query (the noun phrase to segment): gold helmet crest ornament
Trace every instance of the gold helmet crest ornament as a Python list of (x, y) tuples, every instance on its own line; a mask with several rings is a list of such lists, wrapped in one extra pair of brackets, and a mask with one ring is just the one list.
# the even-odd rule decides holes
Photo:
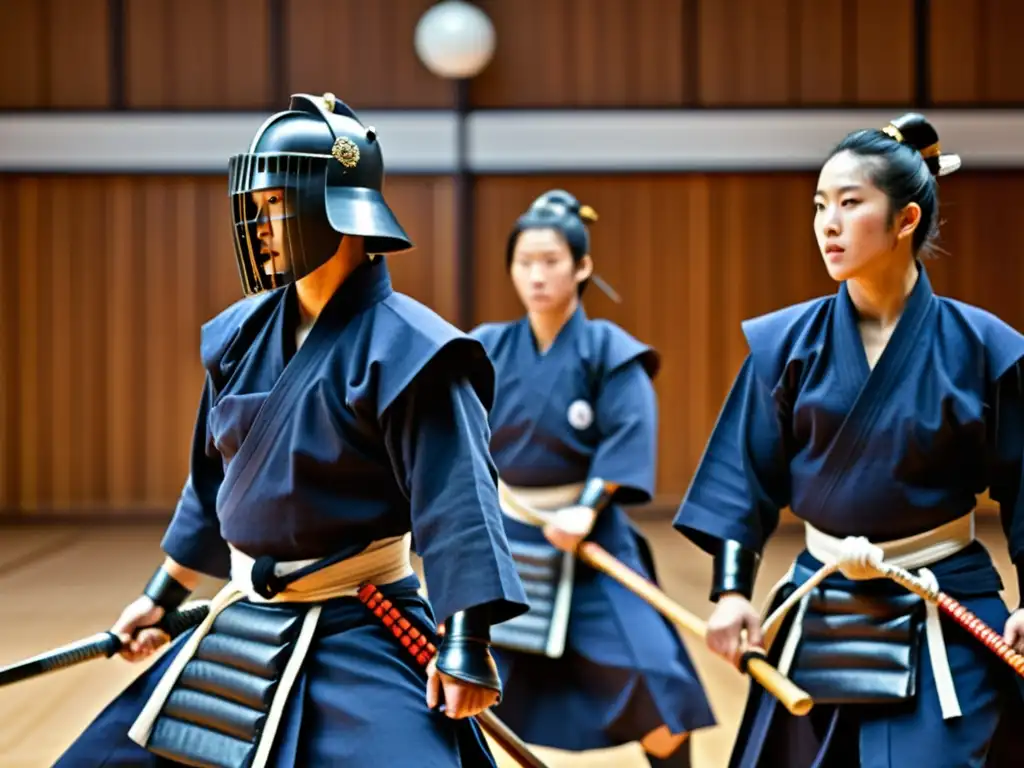
[(358, 164), (360, 157), (360, 151), (358, 146), (352, 141), (345, 137), (339, 137), (333, 144), (331, 152), (332, 156), (342, 165), (346, 168), (354, 168)]

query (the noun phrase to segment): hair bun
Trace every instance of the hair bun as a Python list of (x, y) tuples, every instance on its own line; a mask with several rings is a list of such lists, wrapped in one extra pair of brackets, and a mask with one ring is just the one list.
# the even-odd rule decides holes
[(542, 208), (556, 208), (560, 207), (579, 217), (583, 222), (594, 222), (598, 220), (598, 216), (595, 210), (589, 205), (582, 205), (576, 197), (567, 191), (559, 189), (547, 191), (535, 199), (530, 206), (531, 210)]
[(530, 208), (534, 208), (543, 207), (551, 205), (560, 205), (576, 213), (580, 204), (576, 198), (570, 193), (564, 190), (555, 189), (544, 192), (531, 203)]
[(880, 130), (896, 141), (917, 151), (925, 161), (926, 165), (934, 176), (943, 176), (954, 172), (960, 168), (962, 159), (956, 154), (942, 154), (938, 132), (923, 114), (916, 113), (906, 113), (890, 122)]

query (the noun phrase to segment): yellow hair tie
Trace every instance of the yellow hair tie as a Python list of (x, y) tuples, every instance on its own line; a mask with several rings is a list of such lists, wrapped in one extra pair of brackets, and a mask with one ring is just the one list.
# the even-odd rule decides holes
[(904, 144), (904, 138), (900, 130), (890, 123), (881, 129), (883, 133), (888, 135), (899, 143)]

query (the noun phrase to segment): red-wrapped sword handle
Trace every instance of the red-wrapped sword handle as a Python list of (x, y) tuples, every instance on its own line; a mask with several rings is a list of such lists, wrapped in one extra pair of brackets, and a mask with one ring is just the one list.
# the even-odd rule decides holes
[(956, 600), (940, 590), (924, 582), (905, 569), (884, 562), (876, 566), (880, 574), (892, 580), (926, 600), (935, 604), (954, 621), (962, 627), (1015, 671), (1019, 675), (1024, 677), (1024, 656), (1005, 642), (1001, 635)]
[[(437, 653), (438, 637), (426, 626), (415, 618), (406, 616), (372, 584), (365, 584), (359, 589), (358, 598), (381, 622), (392, 633), (396, 640), (421, 667), (425, 668)], [(524, 768), (548, 768), (513, 731), (489, 710), (485, 710), (475, 717), (482, 728), (514, 759)]]

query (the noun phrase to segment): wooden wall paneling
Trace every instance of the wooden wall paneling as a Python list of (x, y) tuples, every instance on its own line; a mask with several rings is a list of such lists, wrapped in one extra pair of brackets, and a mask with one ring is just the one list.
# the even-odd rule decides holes
[[(914, 100), (915, 60), (915, 0), (787, 0), (775, 4), (747, 0), (481, 0), (497, 27), (496, 57), (470, 88), (475, 107), (543, 107), (760, 106), (907, 105)], [(287, 94), (271, 93), (269, 3), (265, 0), (132, 0), (126, 3), (126, 103), (133, 109), (270, 109)], [(446, 108), (453, 105), (451, 86), (421, 65), (413, 47), (414, 26), (433, 0), (285, 0), (285, 79), (289, 92), (334, 92), (358, 108)], [(5, 0), (0, 8), (0, 108), (106, 109), (111, 104), (109, 0)], [(1017, 77), (1016, 34), (1024, 23), (1024, 6), (1016, 0), (934, 0), (930, 5), (929, 62), (931, 97), (936, 106), (1024, 103), (1024, 78)], [(696, 72), (686, 71), (692, 57), (700, 60)]]
[(54, 481), (53, 472), (55, 461), (55, 441), (62, 437), (58, 432), (64, 425), (54, 423), (61, 414), (62, 381), (66, 381), (68, 372), (54, 354), (54, 349), (60, 346), (54, 339), (55, 333), (65, 331), (63, 316), (64, 307), (55, 301), (55, 277), (66, 254), (54, 254), (54, 247), (62, 247), (63, 233), (69, 222), (55, 218), (52, 226), (48, 226), (48, 213), (59, 214), (55, 209), (59, 202), (55, 199), (59, 193), (54, 184), (47, 184), (40, 190), (38, 215), (35, 224), (38, 234), (39, 254), (48, 254), (46, 259), (40, 259), (36, 274), (36, 302), (35, 320), (38, 325), (36, 360), (38, 375), (35, 386), (39, 388), (40, 406), (35, 415), (38, 430), (36, 490), (41, 500), (52, 506), (60, 494), (59, 482)]
[(109, 27), (106, 0), (4, 0), (0, 5), (0, 108), (107, 108), (110, 100), (109, 54)]
[(131, 0), (126, 3), (126, 101), (130, 108), (159, 109), (246, 109), (263, 110), (271, 106), (268, 54), (269, 32), (268, 3), (260, 0)]
[(176, 428), (177, 394), (196, 403), (195, 390), (179, 393), (174, 385), (176, 365), (195, 358), (195, 345), (186, 361), (177, 357), (177, 312), (182, 309), (181, 300), (184, 287), (175, 283), (175, 257), (186, 249), (181, 247), (182, 228), (181, 215), (185, 212), (176, 210), (173, 198), (174, 179), (166, 179), (159, 183), (147, 178), (144, 182), (143, 203), (139, 212), (142, 226), (135, 243), (134, 256), (144, 262), (142, 279), (136, 286), (145, 305), (140, 322), (142, 334), (139, 356), (141, 365), (136, 379), (137, 395), (144, 400), (145, 423), (136, 424), (132, 433), (121, 438), (131, 441), (142, 454), (141, 467), (147, 498), (170, 500), (180, 488), (187, 464), (181, 461), (188, 455), (182, 448), (183, 444), (174, 439), (179, 434)]
[[(175, 258), (181, 245), (181, 213), (173, 204), (173, 179), (142, 179), (141, 205), (137, 210), (139, 226), (135, 233), (133, 256), (144, 263), (140, 279), (135, 287), (144, 305), (139, 321), (142, 336), (136, 338), (139, 367), (134, 378), (136, 394), (143, 402), (144, 422), (135, 424), (131, 433), (122, 437), (132, 443), (141, 454), (138, 467), (144, 483), (144, 504), (173, 499), (181, 486), (187, 453), (174, 439), (177, 433), (174, 415), (177, 410), (177, 395), (196, 403), (195, 386), (191, 391), (178, 393), (175, 387), (175, 365), (187, 362), (176, 358), (176, 323), (182, 287), (175, 283)], [(196, 348), (193, 344), (189, 360), (194, 359)]]
[(985, 56), (985, 73), (987, 89), (983, 101), (990, 103), (1024, 103), (1024, 79), (1021, 75), (1020, 46), (1021, 31), (1024, 27), (1024, 5), (1014, 0), (986, 0), (984, 7), (986, 11), (984, 35), (976, 44)]
[[(197, 188), (200, 195), (197, 238), (201, 249), (197, 289), (199, 301), (196, 308), (201, 324), (243, 297), (241, 281), (234, 252), (231, 205), (226, 179), (207, 179)], [(198, 325), (192, 332), (194, 346), (199, 343)], [(199, 394), (198, 390), (195, 397), (197, 408)]]
[(0, 4), (0, 108), (39, 108), (45, 106), (45, 97), (48, 63), (44, 46), (45, 32), (42, 10), (46, 4), (40, 0), (8, 0)]
[(688, 71), (686, 51), (696, 36), (692, 10), (696, 0), (659, 0), (649, 3), (633, 3), (630, 13), (632, 41), (624, 56), (624, 69), (628, 74), (625, 105), (638, 107), (673, 105), (692, 105), (696, 101), (695, 77)]
[[(1024, 179), (1017, 173), (965, 174), (961, 180), (964, 188), (946, 196), (965, 201), (960, 207), (967, 209), (969, 199), (973, 214), (973, 237), (967, 234), (963, 247), (956, 251), (951, 250), (951, 258), (967, 267), (968, 263), (974, 264), (979, 277), (979, 286), (969, 295), (976, 301), (981, 301), (995, 313), (1018, 330), (1024, 332), (1024, 266), (1019, 238), (1012, 227), (1006, 227), (1004, 223), (1016, 221), (1019, 214), (1019, 202), (1024, 194)], [(952, 220), (958, 215), (956, 205), (948, 207), (948, 215)], [(948, 228), (952, 231), (955, 224), (951, 221)]]
[(96, 185), (97, 195), (104, 198), (108, 231), (107, 272), (109, 279), (104, 291), (106, 312), (104, 331), (107, 339), (107, 352), (105, 370), (107, 440), (93, 447), (103, 455), (106, 482), (102, 499), (113, 509), (125, 509), (138, 505), (145, 495), (143, 476), (137, 465), (144, 452), (134, 436), (145, 419), (139, 379), (142, 363), (136, 353), (144, 342), (145, 301), (143, 291), (145, 262), (153, 255), (140, 253), (136, 246), (136, 232), (141, 225), (143, 197), (138, 179), (118, 177)]
[(1014, 0), (932, 0), (930, 38), (931, 97), (935, 105), (974, 105), (1024, 103), (1024, 78), (1020, 78), (1019, 49), (1019, 32), (1024, 24), (1024, 5)]
[(18, 190), (18, 208), (15, 218), (19, 242), (18, 292), (17, 296), (20, 359), (15, 367), (21, 372), (18, 407), (20, 444), (18, 449), (20, 505), (31, 507), (39, 503), (39, 465), (46, 427), (39, 417), (39, 404), (42, 399), (40, 389), (45, 383), (46, 372), (40, 366), (41, 307), (45, 306), (39, 297), (40, 273), (44, 260), (38, 256), (43, 249), (38, 225), (40, 210), (45, 211), (45, 202), (39, 182), (30, 181)]
[[(4, 253), (16, 256), (0, 288), (0, 321), (16, 332), (0, 334), (0, 418), (0, 508), (26, 511), (171, 509), (185, 478), (189, 440), (203, 377), (198, 355), (200, 325), (242, 296), (231, 247), (228, 205), (222, 178), (0, 177), (0, 201), (11, 214), (0, 234)], [(596, 208), (601, 218), (591, 229), (597, 270), (623, 296), (623, 304), (614, 304), (592, 285), (585, 302), (590, 316), (610, 318), (662, 352), (663, 367), (656, 383), (660, 405), (658, 488), (664, 500), (683, 494), (746, 349), (739, 324), (745, 318), (835, 290), (816, 253), (811, 227), (814, 174), (762, 174), (510, 177), (478, 178), (475, 248), (477, 322), (514, 319), (522, 313), (503, 264), (506, 236), (514, 219), (541, 191), (565, 187)], [(1007, 226), (1024, 192), (1024, 173), (964, 172), (942, 180), (945, 255), (928, 265), (938, 291), (978, 305), (1024, 331), (1024, 266), (1012, 258), (1017, 246)], [(452, 320), (456, 315), (452, 182), (449, 178), (396, 177), (388, 180), (388, 197), (418, 248), (390, 258), (395, 284)]]
[[(67, 508), (72, 498), (73, 453), (72, 448), (72, 413), (87, 404), (74, 402), (80, 370), (75, 370), (72, 359), (72, 350), (90, 329), (86, 327), (74, 327), (72, 309), (72, 271), (77, 266), (87, 266), (76, 252), (79, 238), (86, 234), (80, 228), (84, 219), (82, 207), (77, 206), (71, 178), (56, 178), (49, 185), (49, 203), (43, 211), (38, 226), (49, 233), (49, 245), (43, 247), (49, 256), (48, 278), (37, 295), (45, 323), (41, 329), (47, 336), (39, 352), (48, 359), (45, 378), (38, 382), (48, 390), (47, 419), (49, 430), (41, 435), (48, 463), (43, 470), (51, 504), (58, 508)], [(53, 217), (48, 228), (44, 223), (48, 217)]]
[(844, 5), (856, 16), (855, 28), (848, 31), (856, 42), (856, 58), (854, 103), (873, 105), (891, 104), (903, 107), (913, 103), (915, 93), (916, 47), (914, 0), (859, 0)]
[(797, 44), (792, 34), (794, 17), (801, 10), (792, 3), (751, 0), (699, 0), (699, 101), (707, 106), (786, 105), (799, 96), (793, 92), (790, 74), (792, 67), (791, 52)]
[(798, 36), (789, 42), (798, 57), (794, 86), (797, 103), (809, 105), (836, 105), (850, 100), (847, 71), (850, 57), (846, 51), (848, 42), (844, 30), (844, 5), (841, 0), (799, 0), (795, 3), (790, 0), (790, 9), (795, 7)]
[[(0, 201), (11, 214), (9, 226), (0, 229), (0, 244), (14, 262), (0, 287), (0, 321), (9, 332), (0, 335), (0, 462), (0, 511), (168, 511), (175, 504), (188, 470), (188, 452), (204, 377), (199, 357), (200, 326), (242, 296), (232, 245), (226, 182), (216, 177), (28, 177), (0, 176)], [(396, 287), (455, 319), (452, 191), (448, 178), (398, 177), (388, 180), (389, 199), (418, 247), (391, 260)]]
[(471, 103), (478, 107), (633, 107), (680, 106), (692, 100), (684, 75), (687, 5), (697, 0), (515, 0), (483, 0), (480, 4), (494, 22), (497, 38), (495, 58), (471, 84)]
[(982, 31), (982, 8), (987, 0), (931, 0), (929, 39), (930, 97), (934, 105), (971, 103), (979, 99), (985, 90), (984, 77), (984, 57), (977, 47)]
[(554, 186), (556, 181), (548, 177), (480, 177), (476, 179), (476, 204), (477, 212), (474, 228), (473, 265), (475, 306), (474, 323), (511, 320), (521, 315), (521, 307), (510, 281), (505, 265), (505, 250), (508, 233), (516, 219), (539, 194)]
[[(655, 301), (663, 314), (667, 307), (680, 304), (681, 327), (678, 332), (683, 352), (674, 356), (662, 353), (662, 376), (669, 384), (660, 383), (659, 488), (665, 486), (678, 487), (682, 484), (678, 474), (687, 466), (696, 466), (703, 448), (681, 437), (690, 434), (710, 434), (717, 413), (715, 400), (718, 394), (712, 377), (697, 361), (713, 359), (713, 335), (721, 326), (713, 288), (718, 270), (713, 244), (711, 184), (706, 178), (689, 185), (686, 196), (685, 227), (679, 239), (664, 242), (661, 249), (664, 254), (653, 277), (656, 292)], [(668, 220), (677, 212), (662, 203), (659, 219)], [(672, 444), (679, 444), (672, 462)], [(678, 382), (679, 393), (674, 392), (672, 382)]]
[[(786, 0), (776, 4), (745, 0), (481, 0), (497, 27), (496, 57), (471, 86), (471, 102), (478, 107), (583, 107), (904, 105), (914, 101), (915, 59), (915, 0)], [(269, 3), (265, 0), (132, 0), (125, 4), (127, 106), (144, 109), (270, 109), (287, 94), (271, 93)], [(334, 92), (358, 108), (449, 108), (453, 103), (451, 86), (419, 63), (413, 44), (415, 24), (434, 0), (285, 0), (285, 80), (288, 92)], [(8, 0), (0, 5), (0, 108), (106, 109), (111, 104), (109, 0)], [(931, 96), (936, 106), (1024, 103), (1024, 80), (1017, 75), (1016, 34), (1024, 23), (1024, 6), (1016, 0), (932, 0), (929, 15)], [(692, 57), (700, 61), (696, 73), (687, 70)]]
[(1024, 265), (1018, 255), (1020, 249), (1012, 230), (1003, 223), (1015, 220), (1024, 188), (1024, 175), (1013, 173), (983, 172), (974, 173), (962, 172), (943, 179), (941, 186), (941, 232), (939, 244), (943, 252), (927, 263), (936, 291), (981, 306), (1024, 333), (1024, 303), (1019, 299), (1024, 293)]
[(18, 201), (11, 186), (0, 184), (0, 210), (4, 211), (4, 226), (0, 226), (0, 250), (4, 255), (3, 280), (0, 280), (0, 364), (0, 509), (15, 506), (20, 495), (20, 422), (19, 413), (21, 378), (21, 330), (19, 322), (19, 304), (16, 300), (20, 286), (21, 245), (17, 220)]
[[(720, 344), (724, 326), (719, 294), (714, 289), (720, 278), (720, 254), (715, 242), (714, 186), (712, 177), (694, 176), (684, 183), (671, 179), (653, 179), (655, 203), (650, 210), (649, 224), (658, 232), (658, 257), (645, 292), (656, 309), (656, 321), (650, 332), (642, 337), (661, 352), (662, 369), (655, 383), (659, 399), (659, 447), (657, 488), (661, 496), (685, 485), (687, 466), (696, 465), (704, 446), (686, 438), (689, 434), (709, 434), (720, 406), (716, 379), (725, 379), (730, 372), (718, 370), (731, 365)], [(640, 296), (634, 298), (634, 305), (640, 305)]]
[[(68, 213), (70, 223), (66, 238), (70, 274), (69, 291), (70, 322), (65, 343), (71, 352), (62, 365), (63, 375), (71, 384), (69, 403), (71, 410), (67, 453), (62, 459), (68, 466), (70, 494), (62, 503), (70, 507), (85, 499), (104, 499), (106, 494), (105, 450), (108, 440), (108, 420), (105, 371), (108, 350), (107, 323), (107, 289), (112, 281), (108, 266), (110, 235), (106, 219), (106, 201), (96, 193), (91, 179), (71, 177), (68, 192), (72, 208)], [(54, 467), (56, 472), (62, 472), (59, 461)], [(121, 322), (131, 322), (122, 316)]]
[(110, 26), (107, 0), (48, 0), (45, 4), (48, 12), (47, 20), (49, 57), (49, 87), (47, 105), (54, 108), (83, 108), (106, 109), (111, 101), (110, 54)]
[(387, 180), (385, 192), (390, 206), (413, 242), (414, 249), (387, 257), (388, 266), (396, 290), (405, 293), (422, 302), (453, 324), (458, 323), (457, 269), (455, 247), (455, 201), (453, 181), (447, 177), (405, 177)]
[(869, 105), (911, 103), (914, 94), (915, 18), (913, 0), (859, 0), (855, 4), (838, 0), (791, 0), (767, 4), (758, 0), (698, 0), (700, 104), (711, 107)]
[(290, 92), (319, 94), (329, 90), (358, 111), (373, 108), (447, 108), (453, 106), (453, 91), (450, 83), (430, 73), (419, 60), (414, 49), (414, 29), (422, 14), (433, 4), (433, 0), (379, 0), (369, 3), (359, 0), (289, 0), (286, 4), (287, 58), (287, 81)]

